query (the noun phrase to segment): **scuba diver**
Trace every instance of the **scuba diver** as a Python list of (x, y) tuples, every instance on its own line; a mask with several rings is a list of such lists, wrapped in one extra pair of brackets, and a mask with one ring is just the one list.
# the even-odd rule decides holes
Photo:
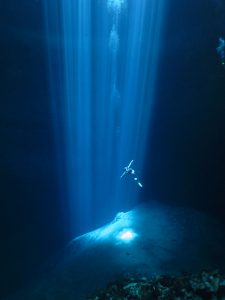
[(216, 49), (218, 54), (219, 54), (221, 61), (221, 63), (225, 69), (225, 41), (221, 36), (219, 39), (219, 45)]
[(135, 171), (132, 167), (131, 169), (131, 166), (134, 160), (131, 160), (129, 164), (127, 165), (129, 166), (124, 167), (124, 171), (120, 177), (121, 178), (126, 175), (129, 174), (133, 175), (134, 176), (133, 180), (134, 178), (134, 182), (135, 180), (139, 186), (140, 187), (142, 188), (143, 186), (136, 176), (135, 175)]

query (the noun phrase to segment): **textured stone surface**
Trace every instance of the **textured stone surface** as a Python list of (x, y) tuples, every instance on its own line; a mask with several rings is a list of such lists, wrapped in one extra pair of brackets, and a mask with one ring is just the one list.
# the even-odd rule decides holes
[[(147, 276), (165, 274), (178, 274), (183, 271), (196, 272), (206, 269), (219, 268), (223, 271), (222, 266), (225, 266), (223, 251), (225, 245), (224, 232), (221, 224), (203, 213), (185, 208), (170, 207), (155, 203), (153, 204), (142, 204), (131, 211), (117, 216), (111, 224), (77, 238), (70, 243), (49, 265), (49, 274), (33, 287), (23, 293), (18, 299), (31, 299), (35, 300), (54, 299), (83, 299), (96, 289), (105, 286), (110, 280), (114, 280), (120, 274), (133, 273)], [(136, 235), (132, 241), (124, 241), (119, 239), (119, 233), (124, 230), (132, 230)]]

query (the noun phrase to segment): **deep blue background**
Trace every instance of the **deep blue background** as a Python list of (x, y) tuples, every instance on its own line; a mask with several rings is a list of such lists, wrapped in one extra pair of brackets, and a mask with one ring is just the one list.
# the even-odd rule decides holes
[(53, 125), (48, 80), (46, 47), (44, 29), (43, 12), (41, 2), (21, 0), (21, 1), (6, 0), (0, 2), (0, 119), (0, 135), (1, 139), (0, 154), (0, 225), (1, 237), (0, 260), (1, 271), (0, 280), (0, 290), (2, 295), (19, 287), (36, 267), (55, 250), (61, 247), (69, 238), (64, 230), (66, 203), (60, 195), (57, 173), (56, 157), (53, 133)]
[(225, 70), (221, 65), (215, 49), (220, 35), (224, 36), (225, 30), (225, 21), (224, 6), (218, 7), (215, 2), (203, 1), (174, 1), (170, 3), (166, 28), (164, 32), (164, 45), (162, 52), (157, 99), (153, 116), (152, 131), (149, 140), (149, 149), (147, 150), (145, 180), (151, 179), (148, 188), (146, 198), (156, 198), (177, 205), (184, 205), (212, 212), (223, 217), (224, 213), (225, 177), (225, 170), (224, 166), (225, 158), (225, 124), (224, 120), (225, 106)]
[[(55, 251), (60, 248), (71, 238), (66, 230), (68, 224), (66, 220), (68, 210), (59, 186), (57, 159), (62, 153), (56, 153), (54, 141), (53, 116), (51, 109), (50, 94), (48, 79), (48, 67), (41, 1), (15, 0), (1, 0), (0, 5), (0, 133), (1, 140), (0, 153), (0, 222), (1, 238), (0, 263), (1, 267), (0, 284), (1, 296), (22, 286), (31, 273), (35, 273), (39, 265)], [(225, 143), (225, 124), (224, 120), (225, 106), (225, 71), (220, 64), (216, 51), (218, 36), (225, 34), (224, 7), (205, 0), (191, 1), (172, 0), (169, 4), (161, 54), (157, 92), (157, 102), (154, 106), (153, 118), (150, 123), (149, 146), (146, 150), (146, 167), (143, 180), (145, 187), (141, 196), (146, 200), (154, 199), (175, 205), (184, 205), (215, 213), (219, 217), (223, 217), (225, 189), (225, 170), (224, 165)]]

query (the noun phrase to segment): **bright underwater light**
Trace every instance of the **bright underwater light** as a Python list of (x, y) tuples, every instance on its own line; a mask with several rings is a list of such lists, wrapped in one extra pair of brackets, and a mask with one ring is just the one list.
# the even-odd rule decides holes
[(133, 239), (138, 235), (131, 230), (133, 229), (122, 229), (124, 230), (120, 231), (117, 237), (119, 239), (125, 242), (128, 242), (133, 240)]
[[(166, 0), (145, 0), (141, 1), (113, 0), (98, 1), (88, 0), (61, 0), (57, 1), (47, 0), (43, 2), (45, 17), (46, 33), (49, 67), (49, 82), (52, 104), (52, 116), (55, 139), (56, 155), (58, 162), (58, 176), (63, 202), (63, 207), (68, 207), (67, 218), (69, 214), (69, 226), (66, 230), (71, 230), (71, 235), (80, 234), (88, 231), (110, 219), (118, 211), (135, 205), (139, 197), (139, 188), (143, 185), (138, 181), (141, 175), (144, 164), (153, 104), (155, 99), (155, 87), (161, 42), (161, 30)], [(122, 219), (117, 231), (113, 231), (115, 223), (95, 233), (99, 238), (117, 236), (122, 241), (131, 241), (135, 236), (131, 229), (122, 230), (126, 228), (130, 228), (131, 224), (122, 224)], [(135, 161), (135, 179), (138, 184), (129, 184), (129, 180), (119, 180), (124, 167), (131, 159)], [(122, 17), (125, 21), (121, 22)]]
[(121, 245), (123, 243), (129, 243), (133, 241), (138, 235), (133, 229), (133, 223), (134, 217), (133, 212), (129, 212), (125, 213), (121, 212), (116, 215), (116, 216), (112, 222), (96, 230), (83, 235), (88, 243), (90, 241), (101, 242), (106, 241), (113, 243), (117, 245)]

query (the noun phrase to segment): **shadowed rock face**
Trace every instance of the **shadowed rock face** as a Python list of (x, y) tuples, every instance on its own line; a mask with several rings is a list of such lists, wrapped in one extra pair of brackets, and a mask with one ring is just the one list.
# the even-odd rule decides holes
[[(144, 203), (131, 211), (117, 216), (113, 222), (95, 231), (86, 234), (73, 240), (57, 257), (49, 266), (50, 272), (36, 285), (20, 295), (17, 299), (33, 299), (38, 300), (50, 298), (55, 299), (83, 299), (97, 288), (103, 287), (109, 281), (115, 279), (118, 275), (132, 272), (147, 276), (165, 274), (178, 274), (183, 271), (196, 272), (205, 269), (219, 268), (223, 271), (222, 266), (225, 266), (223, 251), (225, 244), (224, 233), (221, 224), (214, 219), (200, 212), (184, 208), (171, 207), (154, 203), (149, 205)], [(120, 240), (120, 231), (131, 230), (135, 235), (132, 240)]]
[(167, 275), (157, 276), (151, 278), (130, 276), (121, 277), (114, 281), (109, 283), (104, 289), (99, 290), (88, 298), (88, 300), (105, 299), (138, 299), (142, 300), (151, 299), (200, 299), (223, 299), (225, 292), (225, 283), (224, 276), (217, 271), (219, 270), (214, 270), (210, 272), (203, 271), (198, 274), (187, 273), (176, 276)]

